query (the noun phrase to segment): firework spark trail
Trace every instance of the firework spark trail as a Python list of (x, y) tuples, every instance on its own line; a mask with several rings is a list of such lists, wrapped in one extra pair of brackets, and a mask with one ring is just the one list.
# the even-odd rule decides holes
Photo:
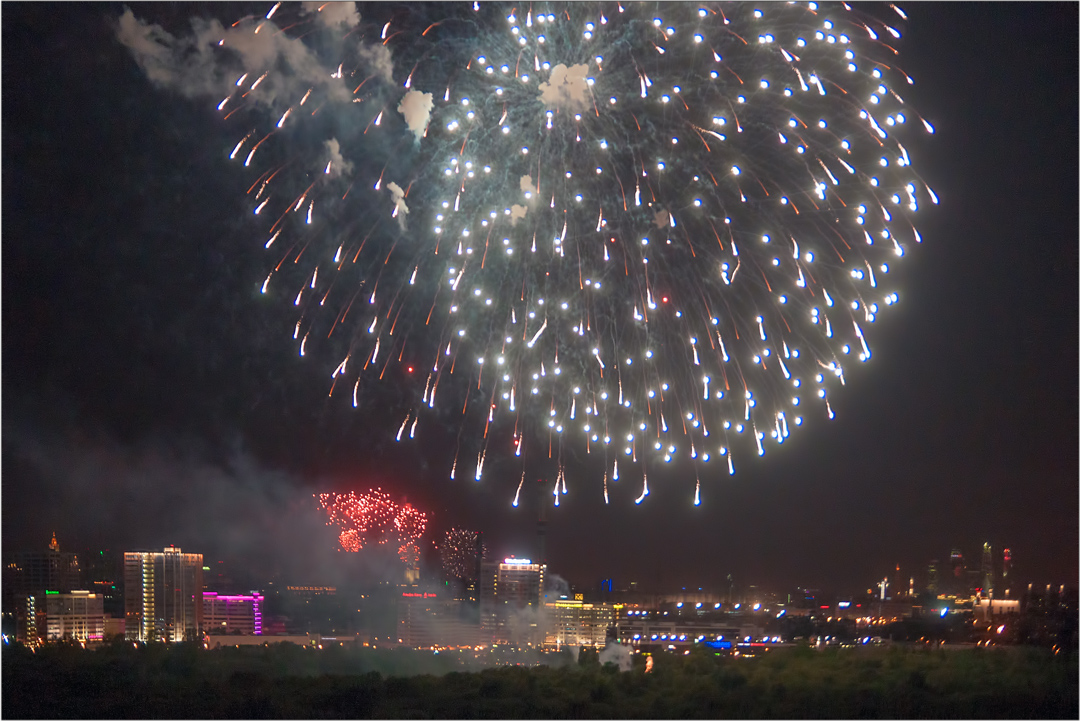
[[(938, 197), (912, 169), (908, 150), (894, 137), (912, 126), (933, 130), (896, 92), (911, 79), (893, 66), (895, 51), (881, 40), (900, 31), (855, 11), (807, 4), (729, 7), (720, 12), (688, 5), (606, 6), (552, 3), (518, 14), (512, 8), (439, 6), (447, 17), (412, 28), (398, 23), (381, 42), (403, 73), (396, 85), (362, 82), (351, 102), (334, 106), (331, 92), (316, 88), (314, 102), (366, 129), (357, 146), (309, 159), (315, 184), (275, 174), (263, 183), (267, 196), (253, 205), (288, 241), (304, 249), (321, 232), (303, 274), (271, 273), (261, 289), (283, 284), (306, 326), (343, 323), (358, 287), (371, 288), (365, 309), (348, 317), (349, 351), (375, 358), (382, 343), (399, 351), (398, 363), (432, 368), (424, 404), (460, 421), (462, 443), (477, 454), (477, 480), (489, 449), (496, 456), (522, 455), (523, 436), (545, 440), (547, 457), (568, 442), (642, 468), (641, 502), (648, 493), (646, 467), (681, 460), (706, 473), (715, 455), (734, 473), (733, 454), (783, 443), (807, 415), (833, 418), (830, 392), (844, 382), (845, 363), (870, 361), (872, 326), (880, 312), (900, 300), (889, 271), (920, 238), (912, 222), (921, 200)], [(282, 166), (271, 151), (305, 115), (279, 111), (266, 121), (284, 128), (245, 129), (229, 145), (237, 162)], [(372, 151), (372, 141), (413, 157), (376, 166), (365, 190), (341, 195), (342, 167)], [(266, 77), (262, 69), (237, 80), (237, 92), (261, 92), (245, 86)], [(344, 280), (311, 270), (325, 256)], [(372, 364), (339, 369), (341, 374), (386, 373)], [(441, 378), (446, 387), (436, 408), (433, 391)], [(307, 314), (320, 299), (334, 311)], [(249, 138), (261, 138), (246, 155), (239, 150)], [(334, 221), (352, 211), (364, 221)], [(302, 349), (310, 358), (317, 334)]]
[(325, 493), (317, 495), (320, 506), (328, 515), (327, 525), (334, 525), (340, 528), (339, 540), (344, 551), (357, 552), (369, 545), (396, 544), (399, 557), (404, 563), (412, 563), (418, 559), (419, 541), (426, 529), (427, 515), (408, 504), (396, 504), (388, 494), (378, 489), (359, 494), (352, 492), (347, 494)]

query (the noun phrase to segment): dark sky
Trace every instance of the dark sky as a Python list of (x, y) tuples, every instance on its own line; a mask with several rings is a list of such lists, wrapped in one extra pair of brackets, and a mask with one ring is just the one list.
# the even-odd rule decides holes
[[(433, 513), (432, 529), (458, 525), (484, 530), (496, 554), (533, 554), (534, 501), (513, 510), (499, 466), (481, 483), (446, 480), (446, 457), (396, 446), (383, 418), (329, 398), (323, 367), (297, 357), (286, 310), (256, 293), (266, 270), (257, 231), (245, 221), (244, 178), (225, 158), (232, 142), (206, 99), (188, 100), (152, 87), (113, 32), (121, 5), (3, 4), (3, 549), (43, 546), (54, 529), (70, 547), (154, 547), (169, 542), (230, 557), (281, 552), (314, 558), (334, 546), (307, 506), (311, 492), (385, 487)], [(1039, 583), (1077, 582), (1077, 304), (1078, 196), (1076, 4), (918, 4), (911, 5), (899, 64), (917, 80), (905, 98), (936, 125), (937, 134), (911, 148), (916, 167), (943, 199), (922, 220), (923, 242), (905, 263), (902, 304), (876, 328), (874, 363), (853, 373), (835, 401), (836, 421), (812, 423), (764, 459), (745, 462), (736, 476), (702, 477), (704, 503), (695, 509), (687, 479), (650, 476), (654, 493), (639, 507), (623, 498), (609, 507), (583, 483), (549, 514), (548, 557), (552, 570), (583, 586), (607, 577), (659, 587), (718, 586), (725, 576), (782, 590), (799, 584), (846, 590), (864, 589), (898, 563), (916, 574), (956, 546), (973, 556), (985, 541), (1011, 548), (1020, 577)], [(182, 33), (188, 15), (241, 16), (246, 10), (181, 4), (141, 7), (139, 14)]]

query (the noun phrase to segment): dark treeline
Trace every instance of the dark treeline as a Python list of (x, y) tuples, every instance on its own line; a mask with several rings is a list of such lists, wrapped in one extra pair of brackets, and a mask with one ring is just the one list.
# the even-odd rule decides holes
[(781, 649), (753, 659), (717, 657), (698, 649), (686, 656), (657, 655), (652, 673), (645, 674), (644, 657), (635, 657), (633, 670), (621, 673), (612, 663), (601, 667), (597, 654), (584, 650), (576, 661), (566, 653), (549, 666), (502, 666), (464, 672), (461, 657), (418, 652), (335, 648), (317, 651), (287, 645), (209, 651), (189, 646), (135, 648), (122, 643), (90, 651), (70, 646), (51, 646), (33, 652), (19, 646), (4, 647), (2, 705), (6, 718), (1078, 718), (1077, 653), (1054, 655), (1043, 650), (1015, 648), (982, 650), (868, 649)]

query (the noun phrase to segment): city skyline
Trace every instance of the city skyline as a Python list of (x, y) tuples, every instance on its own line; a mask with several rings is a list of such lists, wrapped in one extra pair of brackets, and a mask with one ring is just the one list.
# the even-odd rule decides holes
[[(543, 561), (540, 536), (514, 544), (521, 554), (494, 554), (484, 545), (483, 566), (491, 570), (505, 563), (541, 563), (557, 585), (568, 583), (567, 589), (593, 598), (616, 592), (663, 594), (698, 591), (711, 594), (758, 593), (778, 595), (808, 589), (828, 597), (877, 596), (884, 580), (888, 596), (908, 598), (922, 594), (1007, 597), (1006, 588), (1013, 597), (1031, 587), (1075, 587), (1062, 579), (1034, 577), (1014, 569), (1012, 549), (1006, 548), (990, 558), (990, 574), (994, 585), (987, 588), (985, 558), (980, 556), (977, 562), (965, 561), (962, 549), (951, 547), (951, 557), (941, 554), (919, 563), (890, 565), (883, 573), (842, 586), (828, 585), (811, 578), (796, 578), (770, 583), (761, 581), (768, 573), (704, 582), (701, 577), (682, 586), (643, 574), (615, 577), (577, 578)], [(243, 557), (219, 558), (205, 557), (203, 569), (205, 590), (226, 594), (265, 588), (267, 584), (316, 583), (337, 583), (358, 587), (375, 587), (384, 583), (429, 586), (445, 583), (464, 583), (452, 594), (476, 595), (475, 567), (462, 575), (447, 568), (439, 554), (438, 537), (420, 538), (417, 570), (413, 572), (413, 562), (392, 561), (393, 549), (379, 549), (373, 553), (382, 559), (364, 556), (365, 551), (335, 554), (340, 564), (324, 567), (322, 576), (265, 575), (264, 569), (247, 568)], [(73, 552), (67, 546), (61, 551), (55, 532), (48, 547), (7, 550), (5, 557), (11, 561), (9, 572), (17, 566), (26, 578), (10, 586), (12, 593), (25, 592), (25, 588), (54, 588), (64, 591), (95, 587), (114, 575), (123, 593), (124, 571), (120, 560), (125, 556), (158, 557), (162, 554), (145, 546), (134, 546), (120, 552), (87, 548)], [(97, 555), (109, 552), (112, 562), (84, 568), (78, 559), (82, 557), (93, 563)], [(57, 570), (60, 560), (74, 569), (66, 572)], [(180, 548), (169, 545), (165, 550), (180, 553)]]
[[(863, 588), (895, 568), (921, 570), (956, 547), (977, 571), (983, 543), (1014, 551), (1016, 577), (1077, 585), (1077, 558), (1076, 85), (1069, 73), (1045, 73), (1058, 57), (1076, 56), (1076, 5), (911, 7), (899, 63), (916, 81), (905, 96), (938, 130), (910, 148), (917, 166), (942, 198), (920, 226), (924, 241), (900, 276), (903, 301), (880, 331), (873, 361), (852, 373), (835, 401), (836, 420), (815, 422), (765, 457), (701, 477), (701, 506), (693, 507), (693, 468), (679, 464), (649, 472), (650, 496), (640, 507), (632, 503), (641, 485), (612, 484), (613, 503), (604, 505), (601, 462), (579, 454), (565, 463), (572, 490), (551, 507), (556, 464), (529, 472), (518, 508), (509, 503), (521, 469), (491, 457), (483, 481), (446, 478), (454, 433), (433, 428), (422, 448), (397, 445), (385, 419), (330, 398), (323, 364), (297, 356), (279, 308), (258, 297), (265, 261), (242, 201), (242, 176), (226, 161), (231, 145), (210, 104), (155, 89), (115, 36), (119, 7), (70, 5), (58, 19), (47, 6), (4, 9), (10, 54), (4, 115), (5, 303), (4, 549), (43, 548), (55, 530), (66, 548), (196, 548), (208, 557), (250, 559), (261, 568), (329, 575), (339, 564), (335, 529), (326, 526), (314, 495), (380, 488), (430, 514), (428, 542), (453, 525), (482, 530), (494, 557), (533, 555), (537, 518), (544, 507), (548, 567), (582, 585), (612, 577), (669, 587), (723, 585), (728, 574), (758, 585)], [(151, 7), (146, 17), (179, 34), (188, 26), (190, 8)], [(357, 558), (353, 565), (378, 575), (396, 561)]]

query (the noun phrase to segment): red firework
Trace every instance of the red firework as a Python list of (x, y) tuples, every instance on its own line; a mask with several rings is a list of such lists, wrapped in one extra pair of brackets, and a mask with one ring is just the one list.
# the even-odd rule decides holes
[(327, 525), (335, 525), (340, 529), (339, 540), (343, 549), (350, 552), (356, 552), (367, 546), (397, 543), (399, 558), (406, 563), (412, 563), (417, 560), (419, 552), (419, 541), (426, 529), (427, 515), (409, 504), (398, 504), (379, 488), (359, 495), (353, 492), (347, 494), (325, 493), (317, 495), (321, 506), (328, 514)]

